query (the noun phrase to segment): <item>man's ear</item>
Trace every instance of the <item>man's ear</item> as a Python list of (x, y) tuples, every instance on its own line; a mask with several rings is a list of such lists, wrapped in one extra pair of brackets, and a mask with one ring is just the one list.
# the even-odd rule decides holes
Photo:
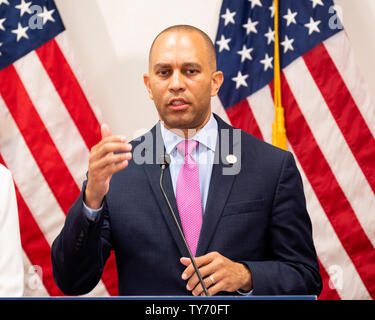
[(222, 71), (217, 71), (212, 74), (211, 87), (211, 97), (216, 96), (224, 80), (224, 77)]
[(149, 94), (150, 99), (154, 100), (153, 99), (153, 97), (150, 84), (150, 78), (149, 74), (145, 74), (143, 75), (144, 83)]

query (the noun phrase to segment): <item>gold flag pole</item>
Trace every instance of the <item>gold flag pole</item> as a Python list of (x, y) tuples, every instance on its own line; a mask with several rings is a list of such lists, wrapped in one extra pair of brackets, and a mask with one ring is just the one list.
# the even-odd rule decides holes
[(282, 106), (281, 97), (281, 91), (280, 68), (279, 40), (279, 0), (274, 0), (275, 11), (274, 20), (275, 39), (274, 56), (274, 93), (275, 115), (275, 120), (272, 125), (272, 144), (277, 147), (287, 150), (287, 144), (285, 124), (284, 114), (284, 110)]

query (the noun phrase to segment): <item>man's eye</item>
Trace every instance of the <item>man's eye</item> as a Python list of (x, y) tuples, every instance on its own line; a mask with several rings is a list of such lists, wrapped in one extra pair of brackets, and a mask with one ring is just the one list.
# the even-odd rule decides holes
[(169, 70), (161, 70), (156, 73), (161, 76), (165, 76), (169, 75)]
[(198, 70), (194, 69), (188, 69), (187, 72), (189, 74), (194, 74), (198, 73)]

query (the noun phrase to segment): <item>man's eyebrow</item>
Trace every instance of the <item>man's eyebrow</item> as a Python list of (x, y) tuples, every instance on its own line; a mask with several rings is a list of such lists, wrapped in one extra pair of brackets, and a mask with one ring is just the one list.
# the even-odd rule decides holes
[(183, 67), (187, 68), (185, 67), (190, 67), (194, 68), (201, 69), (201, 65), (197, 63), (191, 62), (187, 62), (189, 63), (185, 63), (184, 62)]
[(154, 65), (153, 69), (155, 70), (165, 68), (170, 68), (171, 66), (170, 64), (166, 63), (158, 63)]
[[(188, 63), (184, 63), (183, 66), (185, 68), (195, 68), (200, 70), (202, 68), (200, 64), (193, 62), (186, 62)], [(158, 63), (154, 65), (153, 69), (156, 70), (160, 69), (171, 68), (171, 65), (168, 63)]]

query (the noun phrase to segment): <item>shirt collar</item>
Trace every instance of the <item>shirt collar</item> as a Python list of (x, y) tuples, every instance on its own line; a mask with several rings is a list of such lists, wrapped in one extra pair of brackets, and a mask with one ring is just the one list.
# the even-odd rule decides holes
[[(214, 152), (215, 152), (218, 133), (218, 125), (216, 120), (211, 112), (210, 118), (203, 128), (200, 129), (191, 139), (199, 142), (199, 144), (203, 145)], [(171, 131), (166, 128), (160, 120), (161, 128), (161, 132), (165, 147), (168, 154), (172, 152), (179, 142), (185, 139)]]

